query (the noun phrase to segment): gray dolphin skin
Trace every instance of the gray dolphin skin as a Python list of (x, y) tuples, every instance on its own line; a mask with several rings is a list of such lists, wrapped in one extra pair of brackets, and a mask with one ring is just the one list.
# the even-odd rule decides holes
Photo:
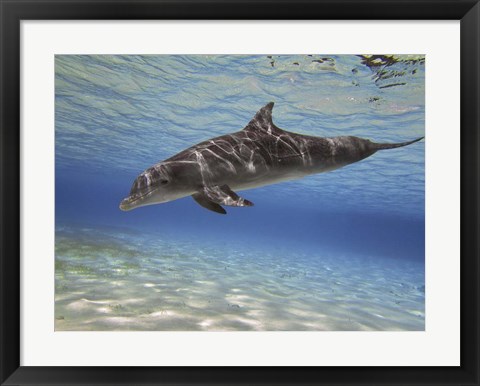
[(270, 102), (256, 113), (254, 117), (243, 130), (211, 139), (193, 146), (145, 170), (135, 180), (128, 197), (121, 202), (120, 209), (126, 211), (139, 207), (172, 201), (190, 195), (202, 207), (218, 213), (227, 214), (222, 206), (253, 207), (253, 203), (239, 196), (234, 192), (306, 177), (304, 176), (331, 171), (367, 158), (379, 150), (402, 147), (420, 141), (423, 137), (408, 142), (384, 144), (352, 136), (343, 136), (328, 138), (303, 135), (286, 131), (279, 128), (272, 123), (272, 111), (274, 103)]

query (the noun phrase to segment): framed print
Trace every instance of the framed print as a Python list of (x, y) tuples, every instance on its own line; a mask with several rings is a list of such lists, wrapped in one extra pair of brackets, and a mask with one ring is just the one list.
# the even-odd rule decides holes
[(476, 1), (398, 2), (255, 2), (82, 2), (2, 2), (2, 94), (1, 385), (36, 384), (360, 384), (478, 384), (478, 125), (479, 5)]

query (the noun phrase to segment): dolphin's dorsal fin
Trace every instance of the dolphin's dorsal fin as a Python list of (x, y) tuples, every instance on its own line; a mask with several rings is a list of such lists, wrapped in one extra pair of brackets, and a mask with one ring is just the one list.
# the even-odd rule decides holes
[(277, 127), (273, 124), (272, 117), (272, 110), (275, 102), (270, 102), (259, 110), (254, 117), (243, 130), (247, 131), (251, 131), (255, 132), (258, 131), (262, 131), (271, 134), (283, 131)]

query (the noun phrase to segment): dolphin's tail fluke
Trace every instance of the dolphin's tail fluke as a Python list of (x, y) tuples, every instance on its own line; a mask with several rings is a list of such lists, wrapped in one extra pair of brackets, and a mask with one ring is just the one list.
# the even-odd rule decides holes
[(409, 145), (419, 141), (423, 139), (425, 137), (421, 137), (414, 140), (406, 142), (398, 143), (375, 143), (373, 144), (376, 151), (377, 150), (390, 149), (397, 148)]

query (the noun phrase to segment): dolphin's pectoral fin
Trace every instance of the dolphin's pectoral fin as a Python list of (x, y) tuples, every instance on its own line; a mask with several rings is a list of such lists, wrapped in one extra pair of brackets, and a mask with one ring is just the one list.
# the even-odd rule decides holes
[(192, 196), (197, 203), (203, 207), (207, 209), (221, 214), (225, 214), (227, 213), (225, 209), (220, 205), (216, 203), (209, 200), (204, 194), (200, 193), (196, 193), (192, 195)]
[(216, 186), (204, 187), (200, 192), (196, 193), (192, 196), (200, 205), (208, 209), (216, 212), (225, 214), (227, 212), (220, 205), (235, 206), (253, 206), (253, 203), (243, 198), (238, 196), (234, 191), (232, 191), (228, 185), (223, 185), (221, 186)]
[(253, 206), (253, 203), (245, 199), (240, 197), (233, 191), (232, 191), (228, 185), (223, 185), (221, 186), (204, 187), (203, 192), (210, 200), (221, 205), (234, 206)]

